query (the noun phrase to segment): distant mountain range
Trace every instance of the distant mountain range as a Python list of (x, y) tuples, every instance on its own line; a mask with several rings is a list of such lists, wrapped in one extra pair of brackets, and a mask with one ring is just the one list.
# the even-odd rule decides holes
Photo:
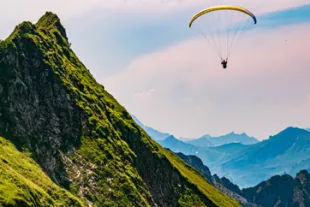
[(211, 171), (221, 176), (225, 176), (241, 187), (247, 187), (256, 185), (262, 181), (267, 179), (274, 175), (277, 175), (287, 173), (294, 176), (301, 170), (310, 168), (310, 132), (303, 129), (289, 127), (278, 134), (269, 138), (270, 139), (251, 145), (243, 145), (239, 143), (233, 143), (216, 147), (198, 147), (192, 148), (179, 144), (182, 148), (177, 148), (164, 142), (159, 143), (165, 147), (169, 146), (171, 150), (181, 150), (176, 152), (182, 152), (182, 149), (191, 149), (183, 152), (186, 154), (194, 154), (201, 158), (206, 165), (210, 167)]
[(232, 143), (238, 143), (246, 145), (254, 144), (259, 142), (258, 140), (253, 137), (249, 137), (246, 133), (238, 134), (232, 132), (228, 134), (223, 136), (216, 137), (212, 137), (209, 135), (205, 135), (197, 139), (186, 142), (195, 146), (206, 147), (214, 147)]
[[(244, 133), (240, 134), (237, 134), (233, 132), (229, 133), (229, 134), (217, 137), (213, 137), (207, 134), (199, 138), (179, 138), (180, 141), (188, 143), (195, 146), (202, 147), (214, 147), (226, 144), (235, 143), (240, 143), (246, 145), (258, 143), (259, 141), (253, 137), (249, 137), (248, 135)], [(150, 137), (157, 141), (165, 140), (167, 138), (171, 136), (175, 137), (174, 136), (168, 133), (164, 133), (157, 130), (151, 127), (145, 125), (133, 115), (131, 115), (132, 117), (138, 125), (144, 129)]]
[(168, 148), (175, 152), (181, 152), (187, 155), (195, 155), (202, 159), (204, 164), (210, 167), (211, 171), (221, 176), (224, 176), (231, 180), (242, 188), (256, 185), (262, 181), (267, 179), (275, 175), (279, 175), (286, 173), (295, 176), (301, 169), (310, 169), (310, 132), (304, 129), (289, 127), (278, 134), (269, 138), (269, 139), (249, 145), (245, 145), (240, 143), (232, 143), (214, 147), (208, 147), (205, 145), (194, 145), (192, 141), (184, 142), (175, 138), (173, 135), (164, 140), (158, 141), (163, 147)]
[(181, 153), (176, 153), (177, 157), (178, 156), (188, 164), (193, 167), (198, 171), (214, 186), (220, 190), (227, 195), (238, 201), (241, 204), (246, 207), (250, 207), (293, 206), (301, 206), (305, 207), (310, 206), (310, 173), (306, 170), (301, 170), (297, 175), (295, 179), (289, 175), (286, 174), (281, 176), (277, 175), (272, 177), (266, 181), (264, 181), (253, 187), (240, 190), (240, 188), (225, 177), (220, 178), (216, 175), (212, 175), (208, 167), (204, 165), (201, 160), (197, 157), (192, 155), (188, 156)]
[[(257, 184), (263, 180), (265, 180), (274, 175), (287, 173), (295, 177), (295, 173), (302, 169), (309, 168), (309, 164), (307, 167), (305, 164), (310, 157), (310, 132), (303, 129), (289, 127), (278, 134), (269, 138), (268, 140), (252, 145), (244, 146), (239, 149), (234, 149), (234, 152), (225, 159), (229, 160), (220, 164), (220, 170), (228, 174), (224, 175), (232, 178), (234, 182), (243, 187), (252, 186)], [(304, 165), (300, 164), (304, 162)], [(303, 168), (298, 168), (299, 166)]]

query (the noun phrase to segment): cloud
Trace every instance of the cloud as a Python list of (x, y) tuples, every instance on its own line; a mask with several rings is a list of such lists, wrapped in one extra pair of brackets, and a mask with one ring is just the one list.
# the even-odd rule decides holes
[(152, 88), (153, 89), (148, 89), (148, 90), (143, 92), (135, 93), (134, 96), (138, 98), (146, 98), (151, 96), (156, 90)]
[[(90, 0), (86, 1), (82, 0), (68, 0), (64, 1), (60, 0), (55, 0), (51, 1), (47, 0), (30, 0), (26, 1), (20, 0), (12, 0), (10, 1), (0, 0), (1, 6), (0, 11), (2, 15), (2, 19), (23, 19), (35, 20), (47, 10), (55, 12), (65, 19), (70, 18), (90, 12), (101, 10), (116, 13), (130, 12), (139, 13), (149, 13), (158, 14), (155, 16), (160, 16), (157, 12), (178, 12), (182, 10), (191, 10), (191, 8), (195, 8), (199, 9), (214, 5), (227, 4), (225, 0), (220, 0), (216, 2), (201, 0)], [(309, 0), (275, 0), (267, 2), (259, 1), (234, 0), (234, 4), (253, 10), (258, 13), (275, 11), (299, 6), (310, 3)]]
[[(232, 56), (229, 61), (227, 71), (221, 68), (220, 61), (203, 38), (192, 39), (151, 54), (145, 55), (135, 59), (124, 70), (113, 77), (101, 80), (108, 90), (131, 112), (145, 120), (147, 125), (184, 137), (199, 136), (206, 132), (217, 135), (232, 131), (248, 133), (262, 139), (274, 134), (290, 125), (298, 124), (305, 125), (310, 122), (310, 116), (301, 117), (302, 113), (306, 113), (306, 107), (297, 113), (292, 110), (301, 106), (310, 89), (310, 71), (308, 66), (310, 57), (308, 35), (310, 31), (310, 24), (304, 24), (293, 26), (288, 26), (273, 30), (257, 30), (247, 34), (237, 45)], [(156, 88), (156, 92), (146, 102), (139, 102), (128, 95), (145, 88), (152, 88)], [(123, 87), (125, 83), (129, 87)], [(136, 80), (133, 84), (131, 80)]]

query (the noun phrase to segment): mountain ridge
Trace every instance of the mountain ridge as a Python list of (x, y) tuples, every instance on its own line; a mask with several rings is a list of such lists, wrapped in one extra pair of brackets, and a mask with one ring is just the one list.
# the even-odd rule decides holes
[(214, 147), (232, 143), (242, 143), (240, 144), (246, 145), (255, 144), (259, 142), (258, 140), (253, 137), (249, 137), (246, 133), (237, 134), (233, 132), (230, 133), (222, 136), (214, 137), (213, 137), (207, 134), (197, 139), (186, 142), (196, 146), (209, 147)]

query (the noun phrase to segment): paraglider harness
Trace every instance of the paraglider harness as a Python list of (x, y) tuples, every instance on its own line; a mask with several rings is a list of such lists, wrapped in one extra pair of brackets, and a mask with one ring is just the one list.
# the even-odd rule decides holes
[(222, 59), (221, 64), (222, 64), (224, 69), (228, 68), (227, 67), (227, 59), (225, 60)]

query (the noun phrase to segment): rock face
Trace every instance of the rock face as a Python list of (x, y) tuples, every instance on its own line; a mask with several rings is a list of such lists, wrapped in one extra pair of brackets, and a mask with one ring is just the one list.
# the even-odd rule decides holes
[[(46, 172), (53, 178), (55, 182), (66, 186), (68, 182), (60, 157), (59, 150), (70, 151), (74, 146), (78, 146), (80, 138), (82, 134), (82, 120), (86, 119), (86, 115), (78, 108), (68, 89), (64, 87), (61, 78), (57, 75), (63, 65), (60, 55), (55, 55), (57, 52), (56, 47), (63, 44), (62, 51), (68, 50), (68, 43), (63, 28), (57, 18), (51, 14), (47, 14), (35, 26), (29, 22), (25, 22), (17, 26), (11, 36), (5, 41), (1, 43), (0, 60), (0, 86), (1, 90), (0, 97), (1, 106), (0, 111), (0, 127), (1, 135), (9, 138), (20, 148), (25, 147), (30, 148), (33, 155), (41, 165)], [(48, 30), (53, 27), (53, 31)], [(45, 37), (44, 33), (48, 33)]]
[(0, 207), (10, 207), (15, 206), (19, 207), (30, 206), (73, 206), (80, 207), (84, 206), (81, 200), (64, 189), (54, 183), (33, 160), (28, 153), (18, 151), (14, 145), (10, 141), (0, 137)]
[(210, 183), (213, 183), (213, 178), (210, 171), (208, 167), (203, 164), (202, 160), (195, 156), (191, 155), (185, 155), (182, 153), (176, 153), (176, 155), (200, 172)]
[[(55, 14), (48, 12), (34, 25), (28, 21), (17, 26), (12, 34), (4, 41), (0, 42), (0, 136), (4, 137), (11, 142), (21, 151), (27, 151), (53, 181), (82, 200), (85, 206), (133, 206), (137, 207), (154, 206), (166, 207), (183, 206), (239, 206), (239, 204), (213, 187), (199, 174), (172, 153), (162, 148), (147, 135), (133, 120), (129, 114), (93, 77), (72, 51), (64, 28)], [(24, 206), (44, 206), (39, 200), (35, 204), (30, 201)], [(45, 190), (48, 195), (50, 190), (41, 188), (40, 192)], [(0, 200), (0, 207), (4, 201)]]

